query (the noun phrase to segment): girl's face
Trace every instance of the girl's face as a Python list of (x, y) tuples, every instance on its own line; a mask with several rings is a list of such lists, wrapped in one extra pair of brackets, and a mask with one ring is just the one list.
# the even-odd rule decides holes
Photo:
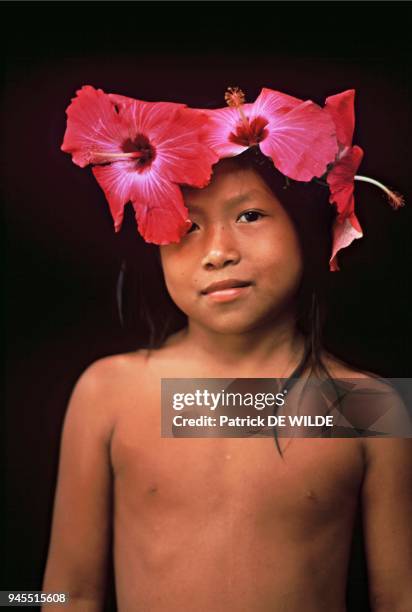
[[(210, 184), (203, 189), (183, 188), (183, 194), (193, 225), (179, 243), (159, 247), (166, 286), (172, 299), (191, 321), (211, 330), (222, 333), (240, 333), (251, 330), (276, 318), (291, 305), (300, 283), (303, 269), (300, 245), (292, 222), (280, 203), (258, 173), (252, 169), (240, 169), (230, 160), (225, 160), (216, 167)], [(227, 281), (232, 287), (213, 290), (212, 284)]]

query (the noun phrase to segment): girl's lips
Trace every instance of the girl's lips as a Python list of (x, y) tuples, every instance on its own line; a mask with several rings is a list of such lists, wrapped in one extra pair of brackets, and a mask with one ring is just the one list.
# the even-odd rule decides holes
[(217, 290), (209, 292), (203, 295), (209, 299), (215, 302), (224, 302), (231, 301), (247, 293), (250, 289), (251, 285), (246, 285), (248, 286), (235, 287), (224, 289)]

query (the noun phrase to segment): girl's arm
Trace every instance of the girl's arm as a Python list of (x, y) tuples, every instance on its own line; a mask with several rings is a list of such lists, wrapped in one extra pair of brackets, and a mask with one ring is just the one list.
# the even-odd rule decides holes
[[(70, 600), (65, 609), (74, 611), (95, 612), (103, 610), (108, 562), (110, 553), (112, 514), (111, 504), (112, 494), (112, 482), (109, 447), (113, 424), (109, 407), (105, 401), (104, 385), (106, 360), (101, 360), (92, 365), (80, 378), (73, 392), (65, 418), (60, 453), (60, 460), (49, 551), (42, 590), (46, 592), (69, 592)], [(46, 606), (44, 610), (48, 612), (60, 610), (61, 606)]]
[(363, 441), (366, 455), (366, 469), (363, 490), (363, 499), (365, 546), (368, 568), (371, 611), (376, 612), (409, 612), (412, 608), (412, 439), (378, 439), (368, 438)]

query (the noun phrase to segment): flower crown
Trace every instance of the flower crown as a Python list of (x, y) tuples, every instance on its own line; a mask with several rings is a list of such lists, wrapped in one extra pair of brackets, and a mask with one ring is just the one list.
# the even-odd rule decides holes
[(327, 98), (323, 108), (309, 100), (305, 101), (264, 87), (254, 103), (245, 103), (244, 93), (239, 88), (228, 88), (225, 97), (228, 106), (217, 109), (193, 109), (183, 104), (164, 102), (147, 102), (115, 94), (108, 94), (87, 84), (77, 91), (67, 110), (67, 126), (61, 150), (72, 155), (73, 162), (81, 167), (91, 164), (94, 176), (105, 193), (114, 222), (115, 232), (121, 229), (125, 206), (130, 200), (134, 209), (139, 231), (145, 241), (161, 245), (178, 242), (191, 226), (180, 185), (203, 188), (210, 182), (214, 164), (223, 158), (236, 156), (254, 146), (271, 159), (276, 169), (292, 180), (308, 182), (315, 178), (324, 180), (330, 191), (330, 203), (336, 206), (337, 214), (333, 228), (333, 243), (329, 266), (332, 271), (339, 270), (336, 254), (364, 234), (355, 213), (354, 180), (365, 181), (380, 187), (387, 195), (390, 203), (395, 210), (404, 204), (403, 198), (374, 179), (356, 174), (363, 157), (363, 150), (352, 142), (354, 127), (354, 89)]

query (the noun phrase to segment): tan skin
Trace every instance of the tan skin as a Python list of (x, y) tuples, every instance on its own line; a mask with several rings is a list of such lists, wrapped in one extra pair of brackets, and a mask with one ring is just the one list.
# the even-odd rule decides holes
[[(161, 247), (162, 262), (170, 295), (188, 316), (189, 327), (170, 337), (161, 349), (105, 358), (93, 364), (79, 379), (70, 401), (64, 427), (50, 547), (43, 587), (44, 591), (68, 591), (72, 597), (68, 610), (97, 611), (103, 610), (107, 560), (111, 548), (110, 531), (114, 531), (114, 557), (119, 612), (193, 612), (344, 612), (346, 578), (354, 516), (360, 499), (363, 503), (366, 549), (373, 611), (404, 612), (412, 609), (412, 440), (380, 439), (282, 439), (283, 460), (270, 438), (214, 439), (177, 439), (160, 437), (160, 380), (166, 377), (287, 377), (302, 357), (303, 341), (294, 324), (294, 297), (303, 269), (296, 233), (284, 209), (254, 170), (238, 171), (229, 160), (219, 164), (208, 188), (183, 192), (195, 225), (180, 243)], [(229, 303), (213, 302), (199, 292), (209, 283), (233, 277), (252, 281), (251, 289)], [(366, 378), (327, 354), (323, 355), (333, 375)]]

